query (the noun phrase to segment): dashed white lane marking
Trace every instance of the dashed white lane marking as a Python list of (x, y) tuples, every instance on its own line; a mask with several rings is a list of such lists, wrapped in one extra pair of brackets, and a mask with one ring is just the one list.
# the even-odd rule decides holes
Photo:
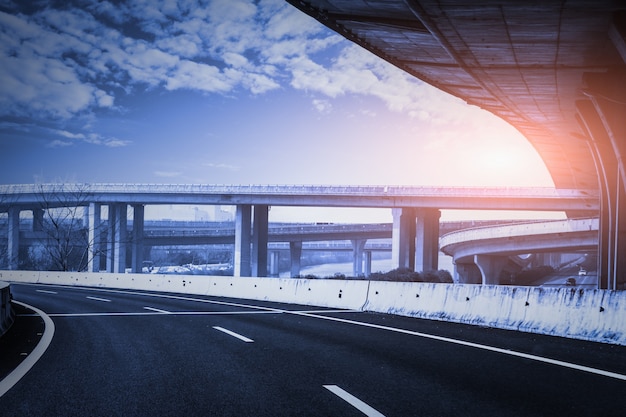
[(166, 314), (171, 314), (171, 312), (169, 311), (164, 310), (156, 308), (146, 306), (144, 309), (149, 310), (155, 312)]
[(217, 330), (227, 334), (234, 337), (247, 343), (251, 343), (254, 341), (253, 340), (224, 328), (217, 326), (213, 326), (213, 328)]
[(55, 331), (55, 326), (51, 318), (44, 312), (36, 308), (21, 302), (13, 300), (12, 302), (20, 305), (32, 310), (43, 319), (45, 326), (44, 332), (39, 342), (35, 348), (13, 371), (0, 381), (0, 398), (17, 383), (32, 367), (41, 357), (44, 354), (51, 342)]
[(58, 294), (58, 292), (46, 290), (43, 290), (37, 289), (36, 292), (44, 293), (49, 294)]
[(106, 302), (111, 302), (111, 300), (109, 299), (102, 298), (96, 297), (88, 296), (85, 298), (97, 301)]
[(336, 385), (324, 385), (323, 387), (327, 389), (351, 405), (356, 408), (364, 414), (369, 417), (385, 417), (384, 415), (370, 406), (351, 394)]

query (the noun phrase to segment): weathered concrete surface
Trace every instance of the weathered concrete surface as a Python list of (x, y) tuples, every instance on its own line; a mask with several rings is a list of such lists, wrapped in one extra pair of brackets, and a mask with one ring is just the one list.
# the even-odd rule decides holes
[(624, 345), (626, 345), (626, 291), (588, 290), (573, 288), (555, 288), (390, 282), (355, 280), (317, 280), (282, 278), (247, 278), (150, 274), (129, 274), (14, 271), (1, 271), (0, 278), (12, 282), (70, 285), (159, 291), (261, 300), (386, 313), (428, 319), (441, 320)]
[(0, 282), (0, 336), (2, 336), (11, 326), (14, 320), (14, 314), (11, 305), (11, 299), (10, 284), (5, 282)]

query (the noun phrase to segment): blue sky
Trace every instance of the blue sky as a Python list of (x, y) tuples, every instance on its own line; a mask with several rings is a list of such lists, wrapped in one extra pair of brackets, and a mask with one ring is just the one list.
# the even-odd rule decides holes
[(517, 186), (553, 186), (546, 168), (528, 142), (514, 129), (492, 115), (421, 82), (335, 34), (285, 2), (277, 0), (239, 0), (33, 1), (0, 0), (0, 183), (71, 182), (262, 184), (291, 184)]

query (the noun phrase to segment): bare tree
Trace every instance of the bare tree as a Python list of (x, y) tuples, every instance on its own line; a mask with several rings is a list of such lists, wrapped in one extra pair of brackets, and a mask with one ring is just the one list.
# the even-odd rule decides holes
[(34, 210), (33, 221), (33, 229), (41, 237), (39, 245), (35, 245), (30, 248), (29, 254), (35, 261), (45, 263), (45, 257), (50, 264), (49, 269), (66, 271), (71, 270), (85, 270), (90, 254), (89, 248), (92, 242), (89, 242), (88, 226), (84, 220), (85, 208), (90, 203), (89, 184), (73, 184), (55, 183), (53, 184), (40, 184), (36, 185), (39, 202), (39, 207)]

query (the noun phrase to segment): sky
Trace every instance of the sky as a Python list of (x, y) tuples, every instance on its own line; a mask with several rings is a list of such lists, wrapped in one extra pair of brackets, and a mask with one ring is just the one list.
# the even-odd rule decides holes
[(22, 1), (0, 0), (0, 184), (53, 182), (110, 183), (390, 185), (499, 186), (554, 186), (544, 164), (526, 139), (513, 128), (491, 114), (440, 91), (407, 74), (347, 40), (281, 0), (244, 0)]

